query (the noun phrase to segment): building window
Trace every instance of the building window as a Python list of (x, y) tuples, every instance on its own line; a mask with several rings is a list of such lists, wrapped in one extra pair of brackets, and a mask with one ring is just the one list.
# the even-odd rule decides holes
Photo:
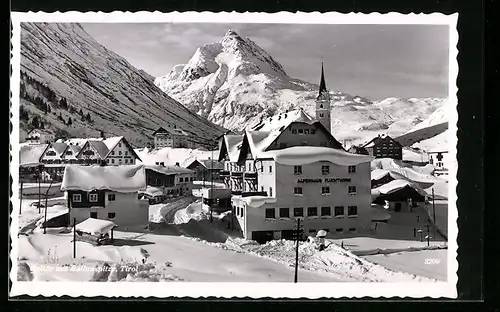
[(127, 156), (128, 155), (128, 151), (125, 151), (124, 154), (125, 155)]
[(109, 213), (108, 214), (108, 219), (114, 219), (116, 217), (116, 213), (112, 212), (111, 212)]
[(307, 216), (309, 217), (313, 216), (317, 216), (317, 207), (308, 207), (307, 210)]
[(330, 187), (328, 186), (323, 186), (322, 189), (322, 194), (329, 194), (330, 192)]
[(89, 194), (89, 202), (97, 202), (98, 200), (98, 195), (94, 193), (95, 194)]
[(190, 181), (194, 181), (194, 177), (192, 177), (191, 176)]
[(321, 169), (323, 175), (328, 175), (330, 172), (329, 168), (331, 167), (328, 165), (323, 165)]
[(296, 134), (297, 133), (297, 129), (292, 129), (291, 132), (292, 130), (292, 134)]
[(298, 129), (298, 134), (303, 134), (304, 133), (303, 129)]
[(128, 164), (128, 159), (126, 159), (124, 160), (125, 164)]
[(321, 207), (321, 216), (331, 216), (331, 207), (327, 206), (323, 206), (325, 207)]
[(280, 218), (289, 218), (289, 208), (280, 208), (279, 210), (279, 214)]
[(244, 216), (244, 210), (242, 206), (240, 212), (241, 214), (242, 219)]
[(335, 232), (336, 231), (338, 233), (342, 233), (343, 231), (343, 229), (341, 228), (336, 228)]
[(251, 163), (249, 163), (248, 166), (248, 171), (251, 171)]
[(179, 179), (180, 184), (181, 183), (185, 180), (181, 177)]
[(348, 166), (348, 173), (356, 173), (356, 166), (354, 165), (350, 166)]
[(115, 201), (115, 194), (108, 194), (108, 201)]
[(122, 155), (122, 151), (117, 152), (120, 154), (118, 155)]
[(269, 187), (269, 196), (272, 197), (273, 195), (273, 191), (272, 187)]
[(110, 155), (115, 155), (115, 153), (116, 152), (112, 151), (111, 150)]
[(335, 217), (340, 216), (344, 216), (344, 207), (342, 206), (338, 206), (334, 207), (334, 215)]
[(356, 232), (356, 228), (352, 227), (353, 228), (349, 228), (349, 232)]
[(275, 209), (273, 208), (269, 208), (265, 210), (265, 218), (268, 219), (275, 219)]
[(299, 175), (302, 174), (302, 166), (294, 166), (294, 173), (295, 175)]
[(264, 192), (264, 186), (261, 186), (261, 192)]
[(357, 216), (357, 206), (348, 206), (348, 216)]
[(261, 163), (261, 172), (264, 172), (264, 167)]
[(98, 219), (97, 218), (97, 212), (90, 212), (90, 218)]
[(301, 195), (302, 193), (302, 187), (294, 187), (294, 194), (297, 195)]
[(356, 186), (349, 186), (348, 189), (349, 194), (351, 195), (355, 195), (356, 193)]
[(309, 134), (309, 129), (304, 129), (304, 134)]
[(120, 143), (118, 143), (118, 147), (122, 147), (122, 144)]
[(294, 217), (302, 217), (304, 216), (304, 212), (302, 207), (297, 207), (299, 208), (294, 208)]
[(236, 215), (239, 216), (240, 214), (240, 207), (236, 207)]
[(320, 117), (324, 117), (324, 113), (320, 113)]
[(73, 200), (73, 202), (82, 202), (82, 199), (81, 194), (73, 194), (72, 198)]
[(111, 161), (113, 165), (115, 163), (115, 159), (113, 159)]
[(269, 166), (269, 173), (272, 173), (272, 166)]

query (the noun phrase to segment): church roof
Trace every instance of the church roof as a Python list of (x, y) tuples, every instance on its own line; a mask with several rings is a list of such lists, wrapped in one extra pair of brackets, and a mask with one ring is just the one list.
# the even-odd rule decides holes
[(277, 130), (282, 131), (289, 126), (292, 122), (304, 122), (310, 124), (316, 120), (301, 109), (295, 110), (279, 114), (268, 118), (264, 120), (260, 123), (251, 129), (251, 131), (272, 131)]
[(323, 62), (321, 62), (321, 72), (320, 85), (318, 97), (322, 95), (325, 92), (327, 92), (325, 79), (324, 76), (324, 71)]

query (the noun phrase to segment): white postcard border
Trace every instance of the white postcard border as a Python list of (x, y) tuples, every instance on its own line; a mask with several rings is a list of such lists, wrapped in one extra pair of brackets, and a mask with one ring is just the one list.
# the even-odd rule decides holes
[(14, 95), (19, 95), (20, 67), (20, 22), (62, 22), (127, 23), (223, 23), (250, 23), (337, 24), (430, 24), (449, 25), (450, 32), (449, 65), (449, 102), (455, 104), (450, 110), (449, 119), (450, 139), (450, 158), (456, 160), (458, 107), (456, 79), (458, 75), (457, 50), (458, 39), (457, 24), (458, 14), (446, 15), (438, 13), (428, 14), (373, 13), (369, 14), (352, 13), (344, 14), (331, 12), (327, 13), (298, 13), (283, 12), (276, 13), (196, 12), (174, 12), (170, 13), (152, 12), (114, 12), (110, 13), (69, 11), (63, 13), (27, 12), (29, 13), (11, 12), (12, 21), (11, 98), (12, 133), (10, 134), (11, 174), (13, 182), (11, 199), (13, 207), (10, 231), (12, 242), (11, 257), (12, 265), (10, 275), (12, 285), (10, 296), (28, 295), (86, 297), (104, 296), (109, 297), (155, 297), (160, 298), (175, 297), (205, 298), (210, 297), (227, 298), (242, 297), (257, 298), (357, 298), (366, 297), (381, 298), (400, 297), (423, 298), (457, 298), (458, 264), (457, 260), (458, 214), (456, 207), (457, 166), (449, 166), (448, 246), (447, 281), (432, 283), (356, 283), (349, 282), (327, 283), (217, 283), (180, 282), (165, 283), (141, 282), (130, 283), (124, 282), (113, 283), (99, 282), (17, 282), (18, 227), (19, 201), (18, 177), (19, 153), (18, 144), (12, 142), (19, 142), (19, 109), (19, 97)]

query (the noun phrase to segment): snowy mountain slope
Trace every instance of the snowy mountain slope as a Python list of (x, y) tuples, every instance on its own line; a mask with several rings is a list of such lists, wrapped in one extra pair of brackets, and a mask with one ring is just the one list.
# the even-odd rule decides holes
[[(21, 103), (28, 112), (20, 126), (25, 131), (35, 115), (44, 121), (46, 128), (67, 133), (71, 136), (98, 136), (101, 129), (108, 135), (123, 135), (134, 145), (147, 145), (154, 130), (168, 121), (177, 123), (178, 127), (188, 132), (196, 140), (212, 139), (223, 132), (222, 128), (193, 113), (188, 109), (168, 96), (154, 85), (153, 77), (141, 70), (136, 69), (123, 58), (107, 49), (96, 41), (78, 24), (23, 23), (21, 35), (21, 70), (23, 74)], [(48, 105), (50, 112), (45, 112)], [(90, 118), (85, 118), (89, 114)]]
[[(168, 94), (197, 113), (215, 123), (229, 129), (240, 131), (247, 127), (254, 126), (264, 119), (289, 110), (302, 108), (309, 114), (315, 117), (315, 101), (319, 89), (317, 85), (289, 77), (281, 65), (249, 38), (244, 39), (233, 31), (228, 31), (221, 41), (198, 48), (186, 65), (175, 65), (169, 74), (155, 79), (155, 84)], [(390, 98), (383, 101), (373, 102), (369, 99), (336, 91), (331, 93), (332, 103), (332, 132), (338, 140), (348, 140), (352, 144), (358, 144), (368, 140), (382, 132), (392, 136), (402, 135), (424, 120), (444, 103), (444, 99), (408, 99)], [(320, 64), (317, 68), (310, 69), (318, 72), (319, 81)], [(328, 72), (328, 63), (324, 67)]]

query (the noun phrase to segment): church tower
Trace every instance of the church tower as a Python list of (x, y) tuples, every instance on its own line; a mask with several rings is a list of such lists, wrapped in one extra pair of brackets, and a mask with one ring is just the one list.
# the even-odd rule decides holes
[(316, 100), (316, 118), (331, 134), (331, 114), (330, 97), (329, 93), (326, 88), (326, 84), (324, 76), (323, 62), (321, 62), (321, 74), (319, 92), (318, 96)]

